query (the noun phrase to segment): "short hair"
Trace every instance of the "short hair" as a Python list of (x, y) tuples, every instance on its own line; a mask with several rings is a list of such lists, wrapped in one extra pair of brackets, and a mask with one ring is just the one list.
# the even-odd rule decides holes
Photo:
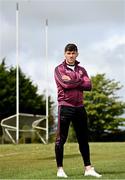
[(74, 51), (78, 52), (78, 49), (76, 45), (74, 44), (67, 44), (65, 47), (64, 51), (66, 52), (67, 51)]

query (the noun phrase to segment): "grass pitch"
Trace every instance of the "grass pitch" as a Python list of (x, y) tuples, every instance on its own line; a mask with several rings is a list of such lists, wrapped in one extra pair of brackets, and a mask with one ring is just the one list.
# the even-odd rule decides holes
[[(21, 144), (17, 145), (0, 145), (0, 179), (58, 179), (56, 176), (56, 164), (54, 150), (54, 144), (42, 145), (44, 144)], [(125, 143), (90, 143), (91, 159), (93, 165), (97, 171), (103, 175), (101, 179), (125, 179)], [(83, 177), (83, 164), (81, 156), (79, 152), (77, 143), (66, 143), (65, 147), (64, 160), (64, 169), (68, 176), (68, 179), (98, 179), (91, 177)]]

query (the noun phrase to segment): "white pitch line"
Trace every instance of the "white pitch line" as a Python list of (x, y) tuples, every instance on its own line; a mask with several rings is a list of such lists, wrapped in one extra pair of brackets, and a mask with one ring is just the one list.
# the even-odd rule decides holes
[(7, 154), (0, 154), (0, 157), (12, 156), (17, 155), (22, 153), (9, 153)]

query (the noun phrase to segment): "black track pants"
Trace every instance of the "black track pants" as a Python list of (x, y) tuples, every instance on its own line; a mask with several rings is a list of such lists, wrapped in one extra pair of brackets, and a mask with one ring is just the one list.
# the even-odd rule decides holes
[(88, 140), (88, 131), (87, 118), (87, 114), (84, 107), (77, 107), (63, 106), (59, 106), (58, 113), (58, 125), (56, 141), (55, 146), (55, 151), (56, 157), (57, 167), (63, 166), (63, 155), (64, 145), (66, 141), (68, 134), (69, 127), (71, 120), (76, 134), (76, 135), (79, 145), (79, 149), (81, 153), (84, 163), (85, 166), (91, 165), (90, 160), (90, 154)]

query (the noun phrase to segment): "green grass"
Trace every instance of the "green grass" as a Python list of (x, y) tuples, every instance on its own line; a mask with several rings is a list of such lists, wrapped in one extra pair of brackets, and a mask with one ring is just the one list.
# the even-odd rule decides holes
[[(1, 145), (0, 150), (0, 178), (3, 179), (56, 179), (56, 166), (54, 150), (54, 144), (42, 145), (44, 144), (21, 144), (19, 145)], [(92, 164), (96, 167), (94, 168), (103, 175), (101, 179), (125, 179), (125, 143), (90, 143), (91, 157)], [(64, 168), (68, 176), (68, 179), (95, 179), (92, 177), (83, 177), (83, 164), (81, 156), (78, 149), (78, 144), (74, 143), (67, 143), (65, 146), (64, 164)]]

